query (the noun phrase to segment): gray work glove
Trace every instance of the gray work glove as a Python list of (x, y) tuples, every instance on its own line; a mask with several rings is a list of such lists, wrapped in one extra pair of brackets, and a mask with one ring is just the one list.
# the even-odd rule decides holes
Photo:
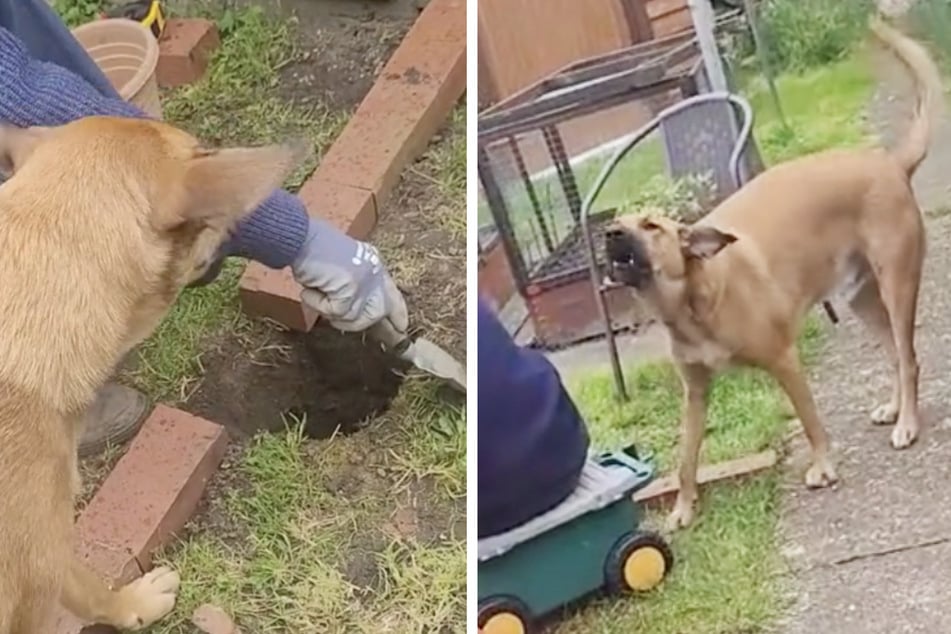
[(388, 273), (375, 247), (352, 238), (326, 221), (312, 217), (309, 222), (308, 233), (300, 253), (291, 266), (295, 278), (304, 288), (301, 295), (303, 303), (318, 313), (337, 329), (349, 332), (364, 332), (385, 318), (398, 333), (407, 333), (408, 317), (405, 300)]

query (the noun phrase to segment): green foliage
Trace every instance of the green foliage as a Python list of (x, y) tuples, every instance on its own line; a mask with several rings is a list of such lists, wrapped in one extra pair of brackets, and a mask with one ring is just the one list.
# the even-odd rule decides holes
[(841, 60), (847, 57), (858, 42), (864, 38), (868, 31), (868, 17), (873, 6), (872, 0), (766, 0), (759, 6), (758, 17), (772, 57), (771, 62), (777, 70), (801, 71)]
[(916, 36), (928, 42), (939, 63), (947, 70), (951, 69), (951, 0), (918, 0), (913, 7), (908, 18)]
[(105, 5), (105, 0), (54, 0), (53, 7), (67, 25), (72, 28), (93, 20), (101, 13)]
[(625, 201), (621, 208), (627, 210), (637, 210), (644, 213), (660, 214), (685, 223), (692, 223), (698, 220), (709, 211), (716, 196), (716, 187), (711, 174), (695, 175), (675, 179), (671, 179), (663, 175), (655, 175), (645, 182), (632, 197)]

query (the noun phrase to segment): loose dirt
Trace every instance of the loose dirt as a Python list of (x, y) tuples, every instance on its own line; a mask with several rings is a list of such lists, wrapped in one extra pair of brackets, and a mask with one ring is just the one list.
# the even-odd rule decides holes
[(383, 412), (399, 388), (405, 366), (359, 335), (343, 334), (324, 324), (318, 324), (311, 333), (305, 334), (261, 330), (249, 341), (224, 336), (215, 342), (202, 359), (205, 372), (201, 385), (185, 406), (189, 411), (224, 425), (241, 436), (251, 435), (260, 430), (279, 431), (292, 420), (306, 420), (305, 431), (309, 437), (326, 438), (336, 433), (351, 433), (370, 417)]

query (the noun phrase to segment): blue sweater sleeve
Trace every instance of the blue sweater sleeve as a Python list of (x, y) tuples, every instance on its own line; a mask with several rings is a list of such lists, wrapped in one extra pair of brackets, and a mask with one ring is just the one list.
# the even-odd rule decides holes
[[(5, 28), (0, 28), (0, 120), (22, 127), (35, 125), (46, 126), (61, 125), (79, 118), (96, 115), (132, 117), (146, 117), (143, 112), (123, 100), (104, 95), (81, 77), (55, 64), (41, 61), (30, 55), (21, 41)], [(286, 191), (278, 190), (238, 227), (228, 246), (227, 254), (248, 257), (274, 269), (291, 265), (305, 241), (309, 218), (301, 200)]]

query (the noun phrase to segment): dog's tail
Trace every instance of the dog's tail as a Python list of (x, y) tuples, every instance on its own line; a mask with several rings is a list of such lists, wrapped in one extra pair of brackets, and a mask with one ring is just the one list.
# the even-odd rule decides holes
[(929, 54), (923, 46), (887, 24), (880, 17), (874, 17), (871, 23), (871, 29), (876, 36), (898, 56), (911, 72), (915, 80), (917, 91), (917, 100), (916, 113), (910, 129), (903, 140), (891, 152), (910, 177), (927, 155), (933, 132), (943, 110), (943, 90), (940, 72)]

